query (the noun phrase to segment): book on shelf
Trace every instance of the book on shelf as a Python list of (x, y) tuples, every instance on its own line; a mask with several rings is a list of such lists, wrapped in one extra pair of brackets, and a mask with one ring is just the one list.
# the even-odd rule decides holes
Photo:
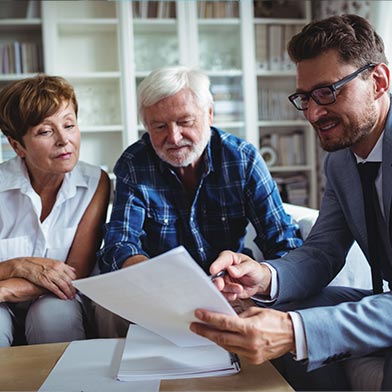
[(13, 42), (13, 46), (14, 66), (14, 73), (18, 74), (22, 73), (21, 53), (21, 46), (20, 42), (16, 41)]
[(222, 122), (222, 118), (226, 118), (226, 119), (230, 118), (233, 120), (236, 118), (240, 117), (243, 113), (243, 101), (227, 100), (220, 100), (214, 102), (214, 114), (216, 118), (220, 118)]
[(254, 0), (254, 14), (255, 18), (286, 18), (295, 19), (304, 18), (305, 12), (304, 4), (303, 0), (272, 0), (274, 1), (266, 0)]
[(41, 16), (40, 8), (41, 2), (36, 0), (28, 0), (26, 8), (26, 17), (27, 19), (34, 18), (40, 18)]
[(282, 70), (283, 58), (284, 45), (283, 44), (283, 25), (277, 25), (273, 24), (268, 26), (269, 33), (268, 34), (268, 60), (269, 70), (274, 71), (278, 70)]
[[(261, 143), (262, 149), (269, 146), (273, 151), (277, 158), (273, 160), (273, 164), (270, 163), (269, 166), (277, 165), (284, 166), (304, 165), (306, 162), (305, 136), (302, 130), (299, 130), (286, 133), (277, 132), (263, 135), (261, 139)], [(263, 151), (271, 153), (271, 151), (264, 149)]]
[(278, 90), (277, 88), (262, 87), (258, 89), (259, 118), (263, 120), (271, 121), (276, 120), (299, 120), (303, 119), (303, 114), (299, 111), (294, 108), (291, 103), (287, 98), (290, 93), (285, 90)]
[(282, 69), (288, 71), (297, 69), (294, 63), (290, 58), (287, 49), (288, 44), (291, 38), (302, 30), (303, 26), (301, 25), (295, 24), (291, 24), (289, 25), (284, 25), (283, 28), (283, 39), (282, 44), (283, 42), (282, 64)]
[(258, 69), (265, 71), (281, 71), (294, 70), (295, 66), (289, 57), (287, 50), (287, 45), (292, 36), (299, 32), (303, 25), (281, 24), (272, 24), (268, 25), (264, 24), (257, 24), (255, 28), (255, 42), (256, 60)]
[(220, 1), (213, 0), (215, 1), (198, 1), (197, 9), (198, 17), (203, 19), (226, 18), (238, 18), (239, 12), (239, 7), (238, 0)]
[(132, 6), (133, 18), (150, 19), (155, 19), (176, 18), (176, 13), (175, 2), (173, 1), (159, 0), (161, 1), (149, 1), (144, 0), (140, 1), (132, 1)]
[(264, 24), (256, 25), (255, 30), (255, 39), (256, 49), (255, 47), (256, 56), (257, 68), (261, 70), (268, 70), (269, 66), (269, 60), (268, 49), (269, 45), (267, 43), (269, 40), (269, 35), (268, 37), (269, 31), (268, 26)]
[(309, 203), (309, 198), (308, 179), (305, 174), (299, 174), (285, 177), (281, 176), (273, 176), (278, 186), (283, 202), (289, 203), (297, 205), (307, 206)]
[(3, 43), (0, 47), (0, 55), (1, 59), (0, 64), (0, 74), (17, 74), (28, 73), (41, 72), (43, 66), (42, 55), (42, 49), (41, 44), (34, 42), (23, 42), (16, 41), (10, 42)]

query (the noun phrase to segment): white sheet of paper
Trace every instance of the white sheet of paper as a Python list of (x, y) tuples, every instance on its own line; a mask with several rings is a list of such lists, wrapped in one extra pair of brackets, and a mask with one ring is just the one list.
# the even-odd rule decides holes
[(225, 376), (234, 374), (240, 371), (239, 361), (236, 357), (217, 345), (209, 345), (186, 347), (182, 347), (178, 346), (166, 339), (140, 326), (131, 324), (126, 338), (117, 378), (123, 381), (163, 379), (177, 379), (216, 376)]
[(142, 326), (162, 336), (180, 346), (190, 346), (212, 344), (212, 342), (191, 332), (188, 327), (192, 321), (197, 321), (194, 315), (195, 308), (202, 308), (230, 315), (236, 316), (235, 311), (205, 273), (184, 248), (181, 246), (147, 261), (116, 271), (101, 275), (73, 281), (74, 286), (88, 297), (99, 304), (124, 318)]
[(103, 391), (118, 392), (140, 391), (147, 392), (159, 392), (160, 380), (133, 381), (125, 383), (116, 379), (123, 350), (125, 339), (91, 339), (71, 342), (39, 390), (39, 392), (49, 391), (76, 392), (74, 391), (93, 392)]

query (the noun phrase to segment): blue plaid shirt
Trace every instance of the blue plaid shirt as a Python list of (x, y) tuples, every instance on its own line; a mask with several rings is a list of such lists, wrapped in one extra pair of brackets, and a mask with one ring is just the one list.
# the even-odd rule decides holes
[(118, 270), (127, 258), (139, 254), (145, 255), (150, 258), (182, 244), (206, 272), (221, 251), (230, 250), (237, 252), (244, 252), (244, 239), (249, 221), (254, 225), (257, 234), (255, 241), (266, 259), (279, 258), (288, 251), (301, 245), (298, 227), (284, 211), (278, 190), (263, 159), (253, 145), (241, 139), (212, 127), (210, 141), (203, 155), (201, 179), (193, 199), (190, 201), (189, 195), (171, 166), (164, 162), (156, 155), (147, 133), (137, 142), (127, 148), (118, 161), (114, 169), (116, 176), (116, 185), (114, 202), (110, 221), (105, 227), (104, 245), (99, 253), (101, 272)]

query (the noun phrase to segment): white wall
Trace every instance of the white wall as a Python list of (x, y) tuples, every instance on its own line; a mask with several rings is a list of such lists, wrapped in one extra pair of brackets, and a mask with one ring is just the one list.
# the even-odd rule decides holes
[(388, 60), (391, 65), (392, 63), (392, 25), (391, 21), (392, 11), (392, 2), (388, 0), (387, 1), (381, 0), (371, 2), (372, 11), (371, 14), (371, 21), (376, 30), (382, 38), (384, 42), (385, 48), (385, 52)]

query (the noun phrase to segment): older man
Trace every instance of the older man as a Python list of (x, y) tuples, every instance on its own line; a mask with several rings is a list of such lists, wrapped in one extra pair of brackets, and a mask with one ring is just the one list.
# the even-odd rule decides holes
[(119, 269), (160, 254), (182, 244), (207, 273), (212, 261), (225, 249), (244, 252), (244, 239), (248, 223), (252, 222), (257, 234), (255, 242), (266, 257), (275, 259), (302, 244), (297, 227), (285, 212), (276, 185), (259, 153), (251, 144), (211, 126), (213, 119), (213, 99), (209, 89), (210, 82), (207, 76), (199, 71), (180, 66), (159, 69), (148, 76), (139, 86), (138, 95), (140, 117), (148, 132), (140, 140), (127, 148), (116, 164), (116, 191), (112, 214), (107, 229), (104, 248), (101, 253), (103, 272)]

